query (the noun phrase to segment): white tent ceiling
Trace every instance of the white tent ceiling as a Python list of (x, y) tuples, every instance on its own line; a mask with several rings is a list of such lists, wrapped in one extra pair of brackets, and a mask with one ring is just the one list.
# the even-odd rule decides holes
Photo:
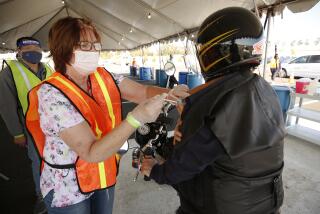
[[(238, 6), (253, 9), (255, 1), (260, 9), (265, 9), (273, 7), (282, 9), (285, 3), (294, 12), (300, 12), (305, 11), (313, 7), (320, 0), (209, 0), (63, 0), (0, 0), (0, 49), (5, 50), (15, 49), (15, 43), (17, 38), (24, 36), (33, 36), (41, 41), (44, 49), (47, 49), (47, 42), (48, 32), (53, 23), (64, 16), (87, 17), (93, 21), (101, 35), (102, 39), (102, 45), (104, 50), (124, 49), (131, 49), (172, 36), (194, 32), (204, 19), (213, 12), (222, 8), (230, 6)], [(151, 19), (146, 18), (150, 12)]]

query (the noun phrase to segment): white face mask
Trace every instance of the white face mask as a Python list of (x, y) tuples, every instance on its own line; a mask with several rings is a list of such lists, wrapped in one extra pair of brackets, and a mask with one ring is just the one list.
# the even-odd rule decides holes
[(86, 76), (96, 71), (96, 69), (98, 66), (98, 64), (100, 52), (87, 51), (83, 51), (77, 50), (74, 52), (75, 56), (75, 60), (73, 64), (72, 65), (76, 71), (78, 71), (81, 75)]

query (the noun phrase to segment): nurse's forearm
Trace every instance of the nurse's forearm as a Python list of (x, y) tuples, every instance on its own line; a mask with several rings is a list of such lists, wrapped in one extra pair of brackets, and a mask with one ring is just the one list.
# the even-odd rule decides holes
[(159, 94), (166, 93), (168, 93), (170, 89), (158, 87), (156, 86), (146, 86), (146, 99), (150, 98)]
[(135, 130), (125, 119), (119, 126), (114, 129), (109, 133), (99, 140), (92, 144), (88, 154), (87, 161), (92, 162), (99, 162), (103, 161), (108, 158), (117, 153), (123, 144), (132, 134)]
[(75, 126), (66, 129), (59, 133), (59, 135), (64, 142), (74, 151), (78, 154), (80, 158), (88, 162), (100, 162), (106, 160), (117, 152), (123, 144), (136, 129), (125, 120), (106, 135), (100, 139), (96, 138), (87, 122), (85, 121)]

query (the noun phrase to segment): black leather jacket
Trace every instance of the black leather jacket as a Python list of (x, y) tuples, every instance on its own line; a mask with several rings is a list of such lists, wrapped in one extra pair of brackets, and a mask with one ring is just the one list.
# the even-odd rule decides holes
[(281, 109), (277, 96), (271, 86), (262, 78), (245, 70), (227, 76), (190, 97), (193, 101), (192, 105), (185, 109), (182, 115), (182, 143), (176, 146), (181, 149), (188, 140), (204, 123), (209, 125), (212, 131), (224, 148), (226, 155), (216, 160), (193, 178), (174, 185), (179, 194), (181, 201), (180, 213), (205, 214), (263, 214), (276, 213), (283, 201), (282, 173), (283, 163), (283, 140), (286, 134)]

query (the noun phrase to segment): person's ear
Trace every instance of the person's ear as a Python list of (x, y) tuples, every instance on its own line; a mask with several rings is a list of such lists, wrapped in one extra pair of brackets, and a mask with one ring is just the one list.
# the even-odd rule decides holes
[(18, 48), (17, 48), (16, 52), (17, 50), (16, 57), (16, 58), (21, 57), (21, 50), (22, 49)]

